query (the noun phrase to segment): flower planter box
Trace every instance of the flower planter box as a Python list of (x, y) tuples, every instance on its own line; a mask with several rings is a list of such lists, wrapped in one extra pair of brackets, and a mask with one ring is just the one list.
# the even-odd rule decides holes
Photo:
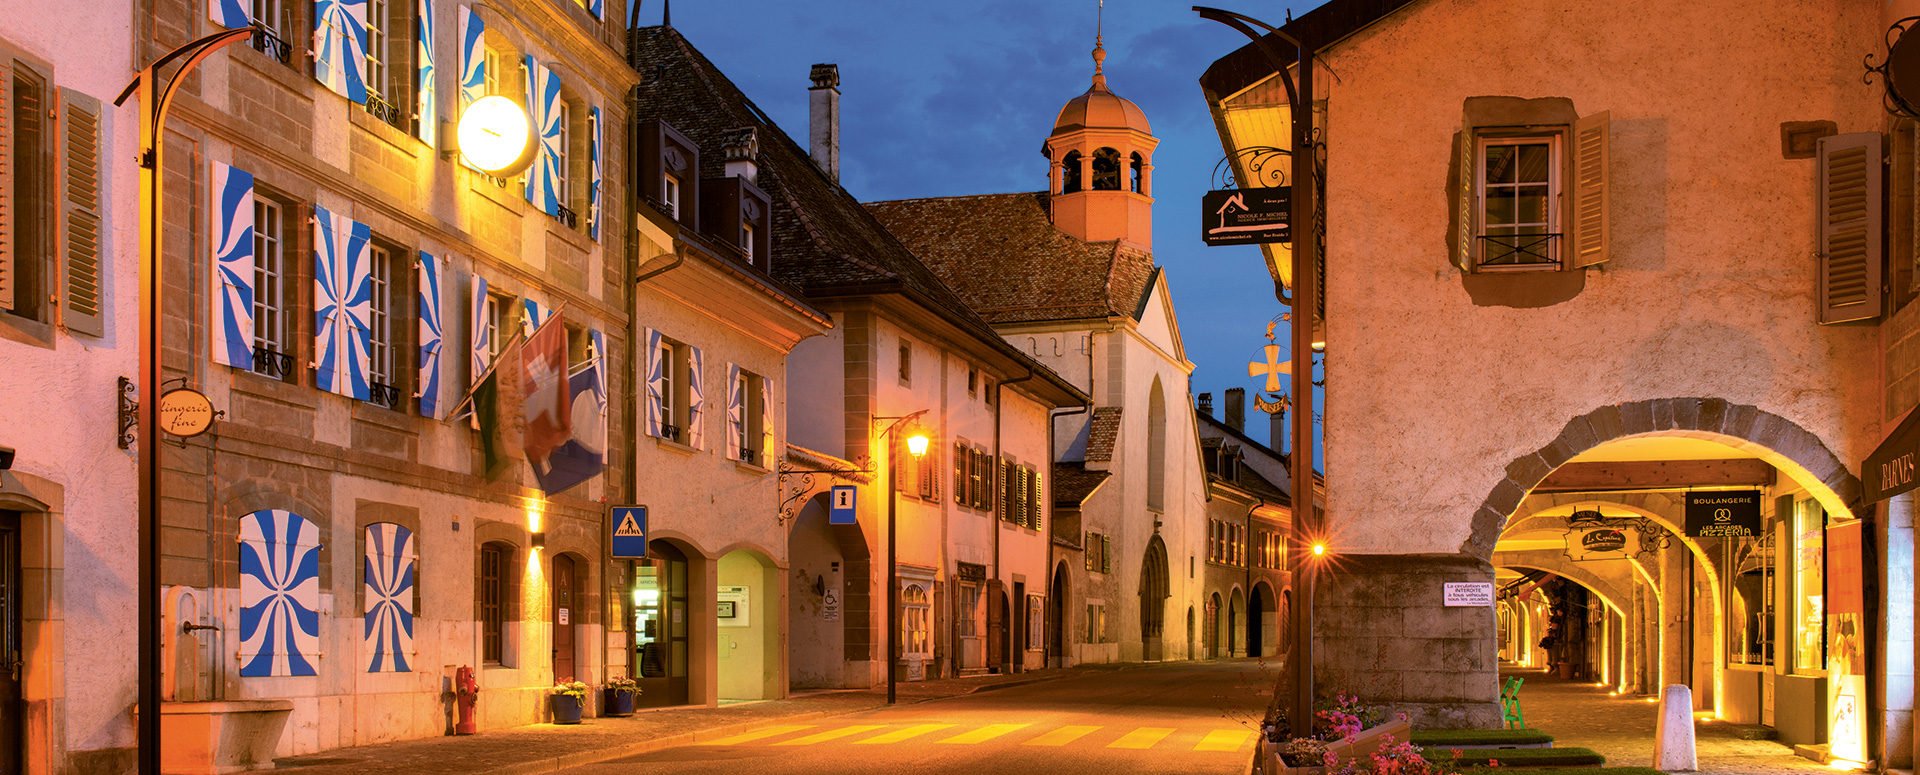
[(632, 716), (635, 711), (635, 700), (637, 692), (619, 690), (608, 688), (603, 690), (603, 701), (601, 715), (605, 717), (625, 717)]
[(550, 710), (554, 724), (581, 724), (583, 710), (582, 703), (583, 697), (568, 695), (556, 694), (549, 697)]

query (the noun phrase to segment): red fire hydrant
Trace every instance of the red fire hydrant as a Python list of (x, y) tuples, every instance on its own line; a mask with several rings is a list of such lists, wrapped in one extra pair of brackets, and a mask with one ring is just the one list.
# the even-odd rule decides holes
[(454, 686), (457, 714), (458, 719), (454, 730), (456, 735), (471, 735), (477, 732), (474, 714), (479, 688), (471, 667), (462, 666), (457, 669), (454, 681)]

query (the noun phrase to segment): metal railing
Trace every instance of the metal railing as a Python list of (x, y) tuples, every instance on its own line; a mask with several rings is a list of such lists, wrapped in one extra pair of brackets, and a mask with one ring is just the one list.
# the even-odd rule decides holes
[(1511, 266), (1522, 267), (1560, 264), (1555, 249), (1560, 233), (1539, 234), (1480, 235), (1481, 247), (1479, 264), (1483, 266)]

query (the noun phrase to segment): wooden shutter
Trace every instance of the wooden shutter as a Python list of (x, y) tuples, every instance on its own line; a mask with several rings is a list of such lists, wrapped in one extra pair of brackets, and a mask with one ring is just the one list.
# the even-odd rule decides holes
[(729, 362), (727, 384), (728, 404), (727, 457), (733, 460), (741, 460), (743, 452), (739, 441), (742, 434), (742, 425), (746, 420), (746, 396), (740, 383), (741, 366)]
[(1820, 323), (1834, 323), (1875, 318), (1881, 314), (1882, 250), (1882, 141), (1879, 132), (1833, 135), (1817, 141), (1819, 217), (1817, 285)]
[(1037, 530), (1043, 529), (1046, 500), (1043, 496), (1042, 480), (1038, 469), (1034, 467), (1028, 467), (1028, 474), (1030, 503), (1029, 511), (1031, 527)]
[(99, 337), (104, 335), (102, 283), (104, 250), (101, 228), (103, 205), (103, 146), (101, 128), (101, 102), (97, 99), (70, 89), (60, 89), (60, 175), (62, 302), (60, 306), (60, 322), (69, 332)]
[(963, 442), (955, 442), (953, 464), (954, 474), (953, 493), (956, 503), (962, 506), (967, 505), (967, 470), (969, 451)]
[(1083, 558), (1084, 569), (1088, 571), (1094, 570), (1096, 560), (1095, 553), (1097, 548), (1095, 543), (1096, 539), (1096, 535), (1090, 531), (1085, 531), (1083, 539)]
[(16, 253), (18, 209), (15, 202), (13, 144), (14, 125), (13, 106), (14, 100), (13, 63), (12, 58), (0, 52), (0, 310), (16, 310), (15, 295), (17, 286)]
[(1455, 248), (1451, 257), (1453, 264), (1462, 271), (1472, 271), (1475, 252), (1475, 215), (1477, 208), (1475, 180), (1475, 144), (1473, 130), (1469, 127), (1464, 127), (1456, 136), (1456, 155), (1457, 175), (1454, 182), (1456, 190), (1456, 219)]
[(1011, 508), (1013, 500), (1011, 468), (1013, 464), (1002, 456), (994, 461), (995, 467), (996, 484), (995, 489), (998, 505), (996, 512), (1000, 519), (1011, 521), (1013, 517)]
[(1606, 262), (1610, 257), (1608, 168), (1610, 157), (1609, 139), (1610, 114), (1605, 111), (1576, 120), (1573, 132), (1573, 173), (1571, 247), (1571, 267), (1582, 268)]
[(1111, 561), (1112, 555), (1111, 540), (1109, 536), (1103, 534), (1100, 536), (1101, 542), (1101, 573), (1110, 573), (1112, 565)]

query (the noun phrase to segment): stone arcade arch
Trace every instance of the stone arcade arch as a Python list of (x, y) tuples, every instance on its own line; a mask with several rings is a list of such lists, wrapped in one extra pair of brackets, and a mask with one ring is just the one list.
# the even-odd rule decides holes
[(788, 538), (789, 583), (788, 594), (788, 653), (791, 689), (858, 688), (872, 684), (871, 670), (862, 667), (870, 664), (874, 630), (863, 625), (868, 621), (871, 601), (871, 553), (859, 525), (831, 525), (828, 520), (828, 492), (820, 492), (807, 501), (793, 522)]

